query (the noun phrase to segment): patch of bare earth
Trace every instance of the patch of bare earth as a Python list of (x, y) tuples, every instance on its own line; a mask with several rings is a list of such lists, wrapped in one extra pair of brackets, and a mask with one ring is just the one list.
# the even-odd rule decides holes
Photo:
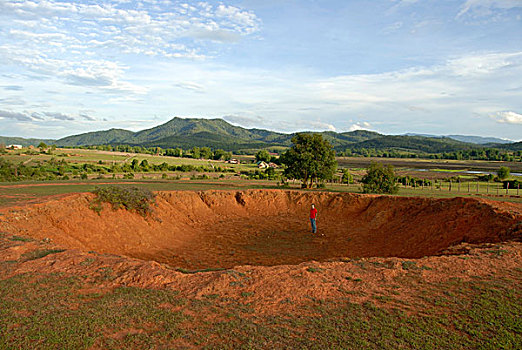
[[(119, 286), (175, 290), (185, 297), (199, 299), (213, 295), (242, 301), (260, 314), (273, 314), (295, 308), (311, 299), (323, 300), (349, 297), (354, 302), (374, 301), (386, 307), (412, 311), (420, 306), (407, 302), (416, 296), (418, 285), (443, 282), (456, 278), (466, 280), (496, 276), (509, 278), (511, 271), (522, 268), (522, 205), (469, 198), (438, 199), (319, 193), (251, 190), (253, 191), (158, 192), (154, 214), (146, 218), (134, 213), (105, 207), (99, 215), (89, 208), (93, 195), (79, 194), (40, 204), (0, 210), (0, 278), (4, 279), (25, 273), (59, 273), (64, 276), (81, 276), (87, 282), (92, 282), (101, 292)], [(311, 202), (319, 208), (319, 236), (309, 233), (307, 213)]]

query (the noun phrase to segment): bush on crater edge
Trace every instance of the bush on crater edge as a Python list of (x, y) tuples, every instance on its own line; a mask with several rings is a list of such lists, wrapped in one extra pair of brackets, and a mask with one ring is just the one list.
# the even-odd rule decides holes
[(111, 204), (113, 210), (124, 209), (136, 212), (143, 216), (146, 216), (152, 212), (151, 204), (155, 204), (155, 195), (149, 190), (136, 187), (107, 186), (105, 187), (96, 187), (93, 193), (97, 196), (91, 203), (90, 208), (99, 214), (102, 209), (101, 203), (105, 202)]

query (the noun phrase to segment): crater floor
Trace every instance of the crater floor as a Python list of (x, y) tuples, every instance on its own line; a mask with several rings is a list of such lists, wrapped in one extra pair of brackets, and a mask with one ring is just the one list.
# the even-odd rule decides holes
[[(364, 195), (335, 193), (269, 190), (250, 190), (246, 191), (209, 191), (201, 192), (179, 191), (157, 193), (154, 214), (146, 218), (124, 210), (113, 211), (107, 204), (99, 215), (88, 208), (93, 194), (75, 194), (59, 200), (17, 208), (3, 209), (0, 229), (41, 239), (50, 239), (61, 246), (156, 261), (186, 269), (229, 268), (239, 265), (274, 265), (297, 264), (309, 260), (324, 261), (358, 257), (391, 257), (416, 258), (439, 254), (450, 247), (462, 242), (475, 243), (491, 243), (521, 238), (522, 232), (522, 205), (496, 202), (472, 198), (443, 199)], [(318, 234), (312, 234), (308, 217), (309, 209), (312, 202), (318, 209)]]

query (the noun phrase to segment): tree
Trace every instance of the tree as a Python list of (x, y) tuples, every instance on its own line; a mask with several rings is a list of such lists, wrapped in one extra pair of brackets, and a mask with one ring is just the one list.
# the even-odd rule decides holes
[(255, 156), (256, 162), (262, 161), (266, 162), (270, 162), (271, 158), (271, 156), (267, 150), (261, 150), (257, 152)]
[(143, 159), (140, 164), (139, 166), (143, 171), (148, 172), (149, 170), (149, 164), (147, 160), (145, 159)]
[(350, 173), (348, 169), (343, 169), (342, 171), (342, 175), (341, 182), (345, 184), (351, 184), (353, 181), (353, 177), (351, 173)]
[(38, 148), (42, 151), (43, 151), (48, 148), (47, 144), (42, 141), (42, 142), (39, 143)]
[(131, 166), (132, 170), (137, 171), (139, 171), (139, 160), (137, 159), (133, 159), (131, 163)]
[(393, 166), (389, 165), (384, 166), (384, 165), (380, 163), (375, 163), (373, 161), (367, 170), (367, 174), (363, 176), (362, 180), (364, 193), (384, 193), (393, 194), (398, 192), (398, 186), (396, 183), (396, 178), (394, 173)]
[(200, 158), (207, 159), (212, 159), (213, 155), (213, 154), (212, 150), (208, 147), (203, 147), (201, 148), (200, 149)]
[(201, 158), (200, 148), (195, 146), (196, 147), (193, 147), (191, 152), (192, 156), (192, 158), (197, 159)]
[(497, 175), (500, 180), (503, 180), (508, 178), (510, 174), (510, 169), (509, 167), (501, 166), (497, 171)]
[(337, 162), (335, 158), (335, 153), (332, 147), (328, 141), (323, 139), (322, 135), (318, 134), (299, 133), (291, 139), (293, 144), (290, 149), (285, 152), (281, 157), (281, 163), (286, 166), (284, 173), (287, 178), (301, 179), (304, 187), (309, 188), (316, 182), (331, 179), (337, 168)]
[(230, 152), (227, 152), (221, 149), (218, 149), (214, 151), (213, 159), (216, 160), (227, 160), (231, 159), (232, 155)]

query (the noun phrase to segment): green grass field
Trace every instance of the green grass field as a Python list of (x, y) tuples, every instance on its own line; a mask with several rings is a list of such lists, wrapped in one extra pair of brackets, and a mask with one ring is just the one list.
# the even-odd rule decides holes
[[(0, 206), (14, 205), (37, 200), (44, 197), (71, 193), (90, 192), (96, 188), (114, 184), (121, 186), (136, 186), (155, 191), (168, 191), (181, 190), (198, 191), (220, 189), (218, 190), (253, 189), (282, 189), (301, 190), (298, 182), (290, 183), (290, 187), (280, 187), (278, 180), (249, 180), (236, 178), (236, 179), (174, 180), (148, 179), (142, 180), (103, 179), (99, 180), (80, 180), (32, 182), (0, 183)], [(479, 182), (479, 192), (476, 191), (476, 183), (471, 183), (469, 193), (467, 184), (461, 184), (460, 189), (454, 183), (450, 192), (447, 183), (444, 183), (442, 189), (427, 187), (419, 187), (415, 188), (401, 186), (397, 196), (421, 196), (443, 198), (448, 198), (460, 196), (472, 196), (486, 198), (492, 200), (497, 200), (522, 203), (522, 191), (517, 196), (517, 189), (506, 190), (499, 188), (499, 184), (492, 183), (488, 185)], [(339, 184), (328, 184), (325, 189), (316, 189), (312, 191), (330, 191), (339, 192), (362, 193), (360, 184), (343, 185)]]
[[(81, 277), (65, 277), (58, 274), (45, 275), (31, 273), (0, 280), (0, 327), (0, 349), (86, 349), (95, 348), (114, 349), (191, 348), (214, 349), (449, 349), (520, 349), (522, 345), (522, 291), (520, 287), (522, 272), (520, 268), (512, 272), (510, 278), (463, 281), (457, 278), (441, 283), (419, 284), (415, 274), (400, 282), (402, 287), (415, 288), (415, 297), (405, 300), (396, 299), (393, 293), (373, 296), (374, 302), (353, 303), (349, 294), (344, 298), (333, 300), (312, 299), (289, 312), (276, 315), (257, 314), (245, 300), (210, 294), (202, 299), (186, 298), (177, 291), (135, 288), (122, 286), (114, 289), (100, 288), (103, 280), (112, 278), (110, 271), (89, 282)], [(4, 263), (0, 271), (9, 270), (9, 264)]]
[[(56, 149), (52, 155), (44, 154), (29, 154), (23, 151), (12, 151), (0, 157), (15, 163), (26, 162), (33, 164), (39, 161), (48, 161), (53, 158), (59, 160), (64, 160), (70, 163), (81, 164), (86, 163), (97, 164), (101, 161), (106, 165), (130, 163), (135, 159), (139, 161), (146, 160), (151, 164), (160, 164), (165, 162), (170, 165), (184, 165), (205, 166), (210, 164), (230, 167), (239, 170), (249, 170), (256, 167), (252, 164), (225, 164), (224, 161), (219, 161), (200, 159), (184, 158), (144, 154), (117, 152), (110, 152), (93, 150), (77, 149)], [(241, 159), (251, 162), (254, 157), (244, 157)]]

